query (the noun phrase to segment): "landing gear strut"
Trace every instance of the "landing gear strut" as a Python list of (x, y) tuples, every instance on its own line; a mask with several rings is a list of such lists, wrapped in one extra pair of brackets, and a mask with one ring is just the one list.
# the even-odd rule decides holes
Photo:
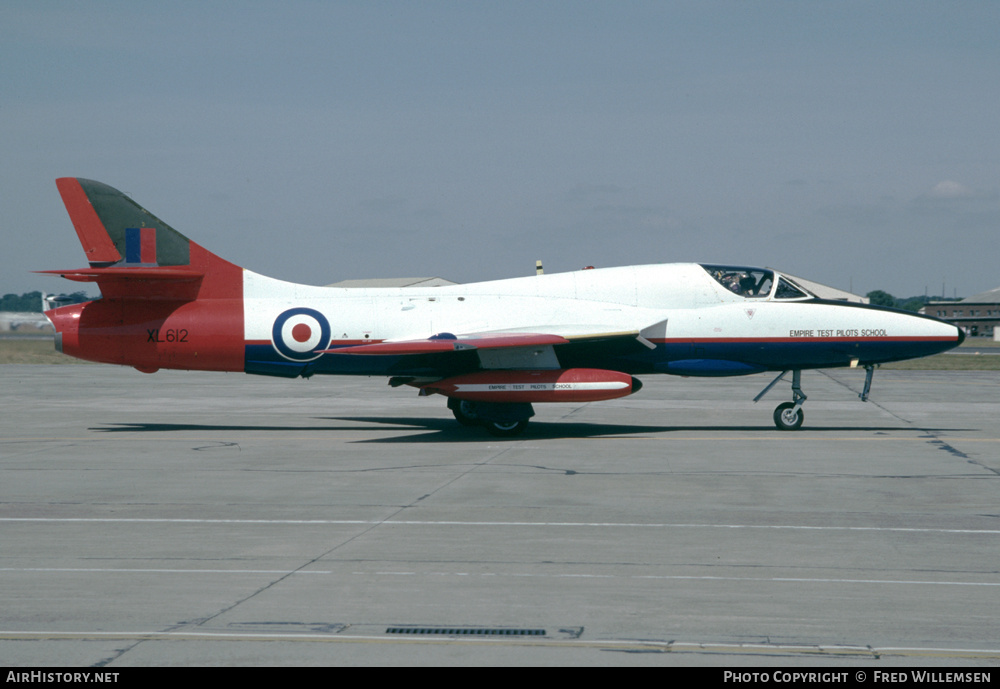
[(873, 374), (875, 366), (870, 364), (865, 366), (866, 372), (866, 377), (863, 391), (859, 395), (860, 399), (866, 402), (868, 399), (872, 382)]

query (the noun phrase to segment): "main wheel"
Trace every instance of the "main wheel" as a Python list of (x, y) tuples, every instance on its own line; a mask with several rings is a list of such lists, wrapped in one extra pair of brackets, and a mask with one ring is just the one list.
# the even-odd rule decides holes
[(795, 408), (797, 406), (792, 402), (786, 402), (781, 404), (776, 408), (773, 416), (774, 422), (778, 429), (788, 431), (797, 430), (802, 426), (804, 419), (804, 413), (801, 407)]
[(476, 411), (475, 403), (463, 400), (458, 400), (450, 399), (448, 405), (456, 419), (462, 426), (473, 426), (480, 425), (481, 422)]
[(497, 437), (513, 437), (519, 435), (524, 432), (528, 424), (528, 419), (516, 421), (491, 421), (485, 420), (481, 422), (490, 434)]

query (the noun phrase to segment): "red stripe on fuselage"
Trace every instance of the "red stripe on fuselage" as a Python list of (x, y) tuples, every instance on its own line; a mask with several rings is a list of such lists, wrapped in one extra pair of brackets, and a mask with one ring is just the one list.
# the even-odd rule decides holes
[[(335, 340), (328, 344), (331, 347), (344, 347), (371, 344), (376, 344), (383, 341), (370, 339), (365, 340), (361, 340)], [(270, 345), (272, 340), (248, 340), (243, 343), (248, 346), (259, 345)]]

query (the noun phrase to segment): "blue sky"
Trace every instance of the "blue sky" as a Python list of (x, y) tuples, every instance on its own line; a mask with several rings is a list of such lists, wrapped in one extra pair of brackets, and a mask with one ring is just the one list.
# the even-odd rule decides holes
[(31, 274), (30, 270), (81, 267), (86, 263), (53, 181), (62, 175), (92, 178), (129, 192), (137, 202), (210, 250), (259, 273), (322, 285), (349, 278), (435, 275), (463, 282), (532, 274), (538, 258), (550, 273), (594, 266), (686, 261), (766, 265), (859, 293), (881, 288), (902, 297), (927, 293), (966, 296), (1000, 285), (1000, 2), (639, 2), (429, 2), (151, 2), (7, 0), (0, 13), (0, 292), (79, 290), (79, 284)]

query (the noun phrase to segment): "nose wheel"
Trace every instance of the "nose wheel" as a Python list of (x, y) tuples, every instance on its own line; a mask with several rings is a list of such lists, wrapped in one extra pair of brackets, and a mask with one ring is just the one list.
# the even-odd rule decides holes
[(775, 410), (773, 415), (774, 423), (778, 429), (788, 431), (797, 430), (802, 426), (804, 419), (804, 413), (800, 405), (793, 402), (786, 402), (779, 405)]
[[(793, 394), (793, 401), (780, 404), (775, 410), (773, 416), (774, 423), (779, 430), (788, 431), (798, 430), (802, 426), (804, 419), (804, 413), (801, 407), (808, 397), (801, 391), (801, 370), (793, 370), (792, 390)], [(758, 401), (775, 385), (784, 378), (788, 371), (784, 371), (771, 382), (758, 396), (754, 398), (754, 402)]]

